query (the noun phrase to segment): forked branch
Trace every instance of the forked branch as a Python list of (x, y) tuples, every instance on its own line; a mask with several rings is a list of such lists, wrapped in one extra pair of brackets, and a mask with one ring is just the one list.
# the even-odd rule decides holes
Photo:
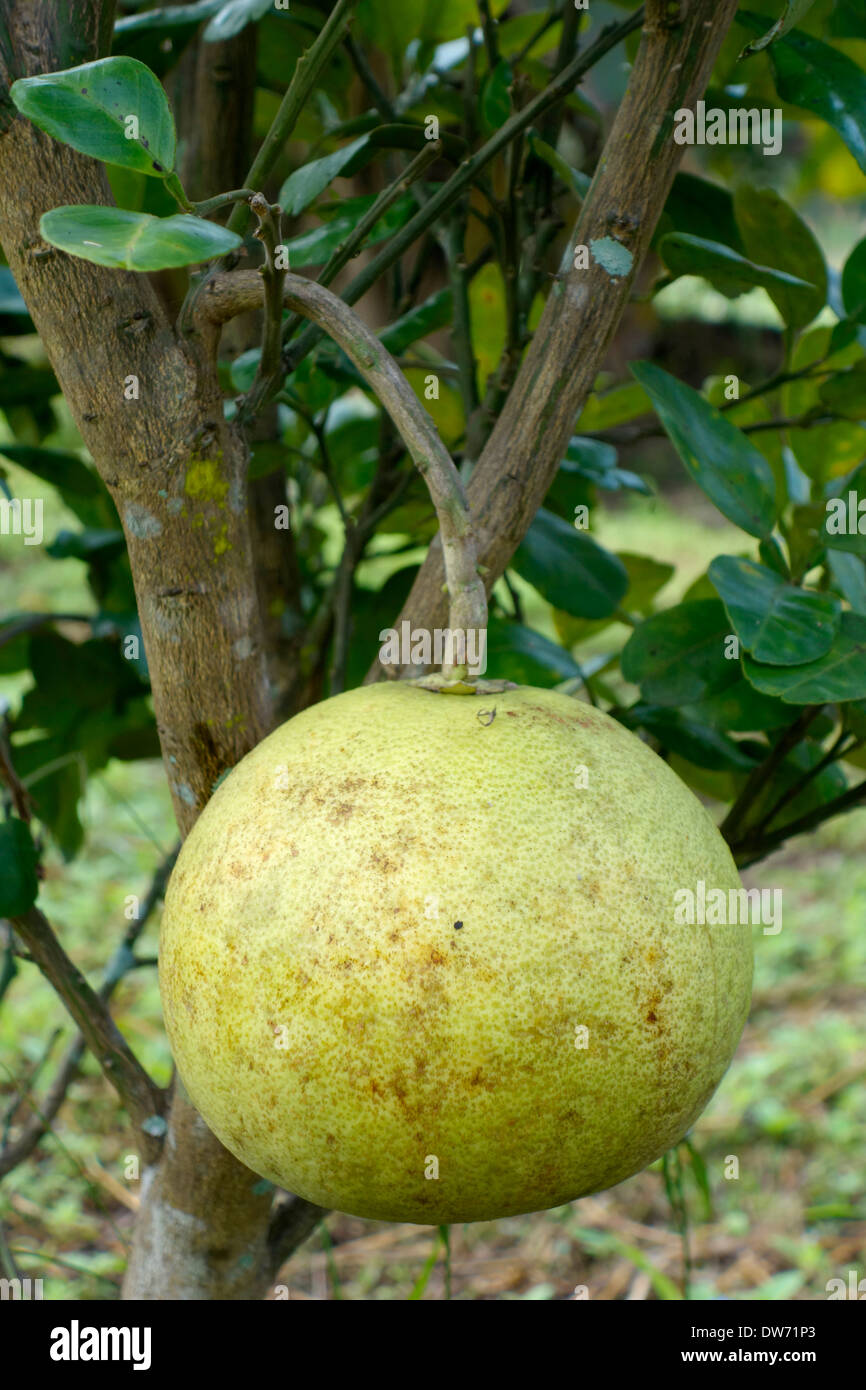
[[(483, 632), (487, 622), (486, 592), (477, 567), (477, 551), (466, 493), (455, 466), (439, 436), (435, 426), (387, 349), (350, 307), (324, 287), (299, 276), (285, 274), (284, 304), (322, 328), (343, 350), (388, 413), (428, 487), (439, 522), (449, 603), (448, 624), (452, 631)], [(265, 282), (257, 271), (237, 271), (215, 275), (202, 291), (195, 308), (196, 323), (208, 351), (215, 355), (221, 326), (235, 316), (262, 306)], [(443, 667), (445, 680), (466, 680), (466, 666)]]

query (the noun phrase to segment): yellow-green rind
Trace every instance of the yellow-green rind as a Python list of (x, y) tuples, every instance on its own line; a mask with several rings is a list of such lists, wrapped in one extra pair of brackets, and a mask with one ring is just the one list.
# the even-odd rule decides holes
[(674, 894), (681, 889), (740, 888), (732, 857), (707, 812), (667, 765), (630, 732), (591, 706), (552, 692), (523, 687), (487, 696), (447, 697), (395, 683), (353, 690), (301, 713), (262, 742), (220, 785), (186, 842), (170, 882), (161, 932), (160, 980), (168, 1034), (179, 1071), (194, 1102), (221, 1141), (254, 1171), (322, 1206), (371, 1218), (434, 1224), (489, 1219), (553, 1206), (614, 1184), (646, 1166), (682, 1136), (703, 1109), (732, 1058), (748, 1009), (752, 969), (750, 927), (676, 925)]

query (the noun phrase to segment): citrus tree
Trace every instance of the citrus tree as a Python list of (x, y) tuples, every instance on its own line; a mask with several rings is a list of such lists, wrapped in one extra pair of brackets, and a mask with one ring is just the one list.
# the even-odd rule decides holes
[[(16, 973), (38, 967), (55, 987), (80, 1030), (45, 1094), (0, 1148), (0, 1173), (9, 1172), (40, 1144), (88, 1047), (124, 1104), (144, 1170), (126, 1298), (257, 1299), (322, 1215), (321, 1208), (260, 1181), (209, 1132), (178, 1081), (168, 1093), (154, 1083), (112, 1021), (109, 1001), (173, 866), (165, 860), (97, 989), (80, 974), (37, 902), (43, 856), (74, 857), (84, 840), (78, 809), (86, 778), (114, 759), (163, 758), (181, 838), (189, 832), (223, 776), (279, 722), (329, 696), (387, 675), (416, 677), (433, 662), (422, 646), (378, 655), (384, 631), (485, 633), (491, 677), (563, 691), (598, 706), (642, 738), (720, 811), (722, 833), (741, 868), (866, 797), (866, 477), (862, 407), (866, 377), (866, 241), (832, 271), (812, 230), (771, 180), (783, 133), (805, 153), (866, 167), (866, 80), (856, 61), (863, 14), (852, 0), (737, 6), (732, 0), (605, 4), (338, 0), (334, 5), (208, 0), (154, 7), (103, 0), (0, 0), (0, 201), (3, 459), (55, 488), (81, 526), (54, 537), (48, 553), (86, 566), (92, 612), (11, 612), (0, 634), (0, 672), (31, 675), (0, 740), (6, 815), (0, 827), (0, 913), (9, 921), (1, 989), (13, 997)], [(606, 548), (591, 533), (605, 494), (653, 490), (617, 453), (665, 435), (686, 475), (742, 537), (672, 604), (657, 597), (674, 572), (654, 557)], [(736, 340), (713, 368), (672, 370), (629, 349), (660, 313), (655, 300), (688, 276), (732, 299), (760, 289), (775, 306), (769, 366)], [(4, 483), (3, 548), (37, 540), (35, 517)], [(445, 660), (440, 682), (471, 686), (475, 675), (461, 657)]]

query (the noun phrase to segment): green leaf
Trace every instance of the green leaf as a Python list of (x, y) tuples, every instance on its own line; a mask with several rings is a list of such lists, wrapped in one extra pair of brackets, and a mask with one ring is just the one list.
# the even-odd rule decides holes
[(861, 558), (853, 554), (832, 549), (827, 552), (827, 564), (837, 591), (844, 597), (855, 612), (866, 615), (866, 565)]
[(642, 387), (636, 382), (627, 382), (601, 394), (591, 393), (578, 419), (578, 426), (581, 433), (605, 430), (617, 425), (629, 422), (651, 412), (653, 403)]
[(683, 603), (648, 618), (635, 629), (622, 652), (621, 667), (625, 679), (639, 686), (646, 702), (664, 706), (680, 706), (699, 701), (731, 685), (737, 680), (739, 669), (736, 661), (725, 656), (726, 639), (731, 636), (730, 623), (723, 604), (719, 600), (709, 599)]
[(754, 689), (738, 669), (736, 680), (726, 688), (696, 702), (683, 706), (681, 711), (686, 717), (711, 726), (725, 733), (754, 733), (786, 727), (791, 723), (790, 708), (781, 701)]
[(621, 561), (588, 536), (552, 513), (540, 508), (514, 556), (513, 567), (555, 607), (577, 617), (600, 618), (612, 613), (625, 595), (628, 585), (628, 575)]
[(687, 233), (707, 240), (723, 243), (738, 252), (744, 251), (734, 214), (733, 197), (728, 189), (696, 175), (681, 172), (676, 175), (652, 242), (655, 247), (660, 238), (672, 231)]
[(399, 356), (413, 343), (450, 323), (453, 310), (453, 295), (449, 287), (437, 291), (421, 304), (410, 310), (379, 333), (380, 340), (392, 355)]
[(169, 30), (195, 24), (213, 16), (226, 5), (226, 0), (192, 0), (192, 3), (184, 4), (171, 9), (163, 6), (136, 14), (119, 17), (115, 22), (114, 29), (115, 38), (122, 35), (157, 28), (161, 30)]
[(5, 918), (24, 915), (35, 902), (38, 895), (37, 854), (28, 825), (20, 819), (13, 817), (0, 823), (0, 918)]
[(758, 690), (777, 696), (787, 703), (800, 705), (829, 703), (866, 698), (866, 617), (847, 611), (842, 613), (839, 632), (830, 651), (818, 660), (794, 667), (777, 667), (760, 664), (747, 655), (744, 659), (743, 668), (747, 678)]
[(176, 138), (173, 118), (166, 94), (155, 76), (141, 61), (118, 55), (58, 72), (18, 79), (9, 90), (16, 107), (38, 127), (74, 149), (108, 163), (124, 166), (151, 176), (164, 177), (174, 169)]
[(104, 266), (148, 272), (207, 261), (242, 246), (242, 238), (222, 226), (187, 214), (179, 214), (164, 218), (107, 207), (80, 205), (57, 207), (44, 214), (40, 223), (41, 233), (45, 240), (68, 253)]
[[(374, 195), (343, 200), (339, 214), (329, 218), (321, 225), (301, 234), (286, 244), (292, 269), (325, 263), (347, 238), (375, 200)], [(375, 224), (364, 240), (364, 246), (372, 246), (390, 237), (406, 223), (417, 211), (417, 205), (411, 195), (407, 194), (396, 201)], [(323, 208), (315, 210), (324, 217), (329, 209)]]
[(812, 6), (815, 0), (785, 0), (785, 5), (783, 13), (775, 23), (760, 39), (754, 40), (747, 44), (740, 55), (741, 59), (745, 58), (766, 48), (775, 42), (793, 28)]
[(531, 149), (536, 156), (553, 169), (565, 187), (571, 191), (578, 199), (582, 200), (592, 181), (590, 176), (575, 169), (564, 160), (553, 147), (543, 140), (535, 129), (530, 128), (526, 134)]
[[(845, 53), (801, 31), (794, 31), (773, 44), (769, 51), (778, 93), (783, 100), (818, 115), (837, 131), (862, 169), (866, 172), (866, 75)], [(736, 15), (736, 22), (755, 32), (763, 32), (765, 19), (741, 10)]]
[(581, 671), (571, 654), (545, 636), (522, 624), (493, 617), (488, 625), (487, 674), (490, 678), (509, 679), (521, 684), (547, 686), (581, 675)]
[(62, 451), (28, 445), (2, 444), (0, 448), (0, 454), (57, 488), (63, 494), (69, 493), (82, 498), (93, 498), (99, 495), (101, 490), (98, 476), (76, 456)]
[(866, 323), (866, 237), (853, 248), (849, 255), (842, 272), (841, 281), (841, 290), (845, 311), (849, 318), (861, 323)]
[(734, 204), (736, 217), (748, 256), (767, 262), (775, 269), (807, 282), (815, 288), (808, 289), (767, 282), (764, 286), (788, 326), (800, 328), (811, 322), (824, 306), (827, 296), (827, 272), (823, 254), (811, 230), (790, 205), (772, 189), (743, 185), (735, 193)]
[(748, 771), (754, 767), (754, 759), (742, 750), (736, 741), (719, 731), (684, 716), (680, 711), (641, 703), (629, 709), (629, 727), (640, 726), (652, 733), (664, 747), (698, 766), (715, 771)]
[(572, 435), (566, 450), (566, 455), (559, 468), (566, 473), (575, 472), (606, 491), (617, 491), (623, 488), (637, 491), (647, 496), (652, 496), (652, 490), (642, 478), (630, 471), (620, 469), (617, 465), (618, 456), (615, 447), (598, 440)]
[(341, 175), (347, 176), (372, 157), (369, 136), (365, 135), (328, 155), (304, 165), (292, 173), (282, 185), (277, 200), (287, 214), (291, 216), (298, 216), (326, 189), (333, 179)]
[(493, 134), (504, 125), (512, 113), (512, 102), (509, 88), (513, 80), (513, 74), (510, 64), (501, 58), (491, 72), (489, 72), (482, 85), (480, 107), (482, 122), (488, 133)]
[(809, 293), (810, 301), (815, 297), (814, 287), (798, 277), (767, 266), (755, 264), (724, 244), (706, 240), (686, 233), (674, 232), (661, 237), (657, 248), (665, 265), (673, 275), (695, 275), (704, 277), (720, 292), (728, 297), (735, 297), (757, 286), (773, 292), (791, 295), (797, 291)]
[(109, 551), (121, 554), (125, 547), (125, 540), (122, 530), (93, 528), (86, 528), (79, 532), (75, 533), (65, 529), (59, 531), (55, 539), (47, 548), (47, 552), (52, 558), (59, 559), (75, 558), (89, 561), (95, 553)]
[(709, 566), (709, 576), (724, 602), (732, 624), (742, 644), (756, 660), (772, 665), (789, 666), (814, 661), (829, 650), (839, 630), (840, 605), (833, 596), (803, 589), (788, 583), (767, 567), (747, 559), (720, 555)]
[(691, 388), (652, 363), (639, 362), (631, 364), (632, 373), (651, 398), (661, 422), (676, 448), (689, 474), (726, 517), (751, 535), (761, 538), (769, 535), (774, 525), (776, 504), (774, 476), (767, 460), (729, 420)]
[(205, 28), (202, 38), (207, 42), (224, 42), (238, 35), (249, 24), (255, 22), (273, 9), (273, 0), (228, 0)]
[(824, 380), (819, 387), (819, 396), (822, 403), (833, 414), (859, 422), (866, 418), (866, 358), (861, 358), (854, 366), (845, 369)]

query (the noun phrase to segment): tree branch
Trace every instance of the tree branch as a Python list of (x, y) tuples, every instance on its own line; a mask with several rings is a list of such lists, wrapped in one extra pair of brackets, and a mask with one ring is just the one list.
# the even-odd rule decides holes
[(66, 954), (44, 914), (35, 906), (26, 913), (10, 919), (16, 931), (27, 946), (33, 959), (66, 1006), (103, 1071), (122, 1099), (139, 1134), (142, 1152), (147, 1161), (153, 1161), (160, 1149), (160, 1139), (149, 1132), (148, 1123), (161, 1116), (165, 1106), (165, 1093), (152, 1081), (124, 1040), (103, 1001)]
[(328, 1211), (291, 1194), (286, 1194), (285, 1198), (276, 1202), (273, 1209), (267, 1236), (268, 1263), (271, 1277), (275, 1277), (281, 1267), (300, 1245), (308, 1238), (327, 1215)]
[[(599, 372), (671, 186), (683, 150), (672, 139), (675, 110), (693, 104), (702, 93), (736, 7), (736, 0), (683, 0), (674, 19), (664, 0), (647, 3), (644, 31), (630, 81), (529, 350), (467, 488), (488, 593), (509, 562), (552, 483), (579, 412)], [(442, 555), (435, 539), (397, 623), (408, 619), (412, 627), (434, 628), (442, 623)], [(613, 278), (594, 257), (586, 271), (573, 269), (574, 246), (615, 238), (631, 265), (627, 273)], [(563, 76), (587, 63), (595, 45), (564, 70)], [(378, 678), (373, 666), (367, 680)]]
[[(284, 287), (285, 303), (318, 325), (341, 347), (388, 412), (429, 489), (439, 519), (449, 600), (448, 627), (465, 632), (487, 628), (487, 607), (483, 584), (478, 574), (474, 537), (464, 488), (450, 455), (446, 452), (430, 416), (424, 410), (396, 363), (377, 337), (343, 301), (322, 286), (298, 276), (286, 274)], [(215, 355), (220, 325), (262, 303), (263, 285), (258, 273), (242, 271), (216, 275), (203, 290), (196, 308), (197, 321), (208, 351)], [(464, 666), (442, 668), (446, 679), (462, 679), (467, 674)]]
[[(425, 202), (423, 206), (351, 282), (341, 294), (347, 304), (355, 304), (421, 235), (459, 200), (476, 181), (481, 170), (542, 114), (573, 90), (579, 79), (624, 38), (639, 26), (644, 13), (642, 8), (626, 19), (602, 31), (595, 43), (566, 67), (546, 88), (520, 111), (511, 116), (489, 140), (474, 154), (462, 162), (453, 175)], [(309, 327), (284, 352), (286, 371), (293, 371), (322, 336), (316, 327)]]
[[(335, 50), (344, 38), (358, 0), (337, 0), (324, 26), (311, 46), (299, 59), (288, 88), (270, 128), (244, 181), (245, 185), (261, 192), (265, 181), (290, 137), (298, 118), (320, 75)], [(228, 224), (231, 230), (243, 235), (249, 225), (250, 209), (240, 203), (234, 210)]]
[[(88, 1042), (80, 1031), (69, 1046), (61, 1061), (55, 1078), (41, 1105), (33, 1107), (33, 1113), (14, 1142), (0, 1149), (0, 1179), (31, 1154), (50, 1126), (64, 1100), (70, 1083), (77, 1074)], [(120, 981), (137, 962), (132, 955), (132, 949), (164, 895), (168, 879), (180, 850), (179, 843), (162, 861), (154, 874), (138, 918), (133, 921), (105, 970), (97, 996), (106, 1006)]]

